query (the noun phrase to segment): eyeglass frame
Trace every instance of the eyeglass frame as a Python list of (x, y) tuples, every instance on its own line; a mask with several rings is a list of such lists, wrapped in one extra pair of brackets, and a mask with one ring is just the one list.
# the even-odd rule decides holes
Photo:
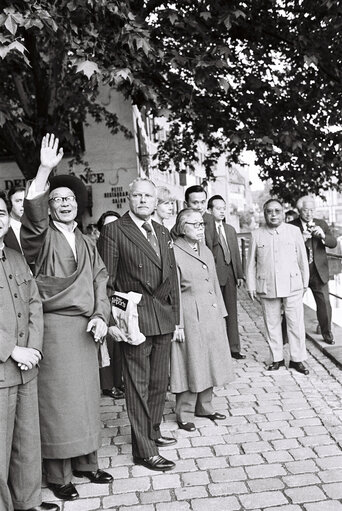
[(74, 195), (68, 195), (70, 196), (62, 197), (53, 197), (49, 198), (49, 202), (53, 201), (56, 204), (69, 203), (67, 202), (72, 203), (76, 202), (76, 196)]
[(184, 222), (184, 224), (189, 224), (194, 226), (196, 230), (197, 229), (206, 227), (204, 222)]

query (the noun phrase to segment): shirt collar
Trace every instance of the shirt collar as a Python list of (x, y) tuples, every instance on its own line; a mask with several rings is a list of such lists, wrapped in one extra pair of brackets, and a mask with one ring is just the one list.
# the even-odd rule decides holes
[(77, 226), (77, 222), (74, 221), (72, 231), (68, 231), (64, 223), (53, 220), (54, 225), (56, 226), (58, 230), (60, 230), (68, 232), (74, 232)]
[(151, 221), (151, 217), (147, 220), (142, 219), (138, 217), (131, 211), (129, 211), (129, 215), (135, 224), (141, 229), (143, 224), (146, 222), (151, 225), (152, 229), (153, 227)]

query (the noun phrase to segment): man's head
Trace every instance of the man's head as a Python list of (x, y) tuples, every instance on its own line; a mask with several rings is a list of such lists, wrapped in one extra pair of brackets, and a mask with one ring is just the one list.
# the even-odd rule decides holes
[(157, 191), (156, 187), (152, 181), (148, 179), (140, 178), (136, 178), (129, 186), (129, 206), (131, 211), (139, 218), (143, 220), (148, 220), (157, 206)]
[(15, 220), (19, 221), (24, 211), (24, 206), (23, 206), (25, 194), (25, 188), (23, 187), (12, 187), (8, 193), (8, 197), (11, 201), (12, 207), (10, 215)]
[(2, 245), (4, 237), (7, 232), (9, 228), (10, 223), (10, 219), (11, 203), (7, 196), (5, 191), (1, 190), (0, 191), (0, 242)]
[(186, 189), (185, 194), (185, 200), (187, 207), (199, 211), (203, 215), (206, 210), (206, 206), (207, 194), (205, 190), (202, 186), (198, 185), (194, 185)]
[(296, 211), (294, 210), (289, 210), (285, 212), (285, 222), (288, 223), (289, 223), (298, 218), (298, 215)]
[(59, 187), (52, 190), (49, 195), (49, 212), (52, 220), (60, 222), (69, 225), (73, 224), (77, 215), (77, 206), (76, 197), (74, 193), (70, 188), (66, 187)]
[(306, 222), (310, 222), (313, 220), (315, 209), (315, 203), (313, 197), (309, 196), (305, 196), (298, 199), (296, 206), (299, 211), (301, 219)]
[(283, 203), (278, 199), (274, 198), (266, 201), (263, 207), (265, 220), (268, 227), (272, 228), (276, 228), (281, 225), (284, 220), (284, 216)]
[(225, 219), (226, 211), (226, 203), (221, 195), (213, 195), (208, 201), (208, 206), (207, 206), (209, 211), (214, 217), (216, 222), (220, 222), (224, 220)]

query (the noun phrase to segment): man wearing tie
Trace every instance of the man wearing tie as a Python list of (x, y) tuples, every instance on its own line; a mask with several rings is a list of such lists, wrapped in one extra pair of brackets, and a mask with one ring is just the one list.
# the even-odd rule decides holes
[(237, 300), (237, 288), (243, 284), (244, 278), (238, 244), (236, 232), (234, 228), (224, 222), (226, 211), (226, 204), (223, 198), (219, 195), (215, 195), (208, 200), (208, 210), (214, 218), (218, 239), (218, 243), (214, 243), (213, 250), (217, 273), (223, 297), (228, 314), (226, 318), (226, 324), (229, 343), (232, 357), (236, 359), (242, 359), (247, 358), (240, 352), (241, 348), (238, 327)]
[(142, 294), (142, 299), (138, 305), (139, 329), (147, 338), (142, 344), (135, 346), (122, 341), (121, 348), (127, 410), (131, 425), (133, 459), (135, 464), (142, 465), (152, 470), (165, 471), (170, 470), (176, 465), (158, 454), (158, 448), (176, 443), (175, 439), (161, 436), (160, 428), (168, 381), (171, 338), (176, 326), (179, 322), (179, 294), (176, 267), (170, 234), (165, 227), (150, 219), (157, 203), (157, 191), (153, 182), (147, 179), (138, 178), (129, 185), (129, 211), (115, 222), (108, 224), (102, 229), (98, 247), (109, 273), (108, 292), (110, 297), (115, 291), (126, 292), (133, 291)]
[(317, 317), (323, 339), (327, 344), (335, 344), (331, 328), (332, 312), (329, 297), (329, 288), (328, 284), (329, 278), (329, 273), (328, 260), (326, 252), (326, 247), (333, 249), (337, 244), (337, 240), (332, 234), (327, 224), (324, 220), (314, 218), (315, 204), (314, 199), (309, 196), (301, 197), (297, 202), (297, 208), (300, 214), (299, 218), (292, 221), (291, 223), (300, 228), (305, 242), (308, 258), (310, 272), (309, 287), (311, 288), (317, 307)]

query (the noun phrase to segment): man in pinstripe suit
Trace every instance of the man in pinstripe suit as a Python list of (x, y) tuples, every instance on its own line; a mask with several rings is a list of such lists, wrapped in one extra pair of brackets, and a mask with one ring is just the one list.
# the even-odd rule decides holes
[(142, 299), (138, 306), (140, 331), (146, 336), (146, 341), (137, 346), (121, 342), (123, 370), (128, 415), (131, 423), (133, 457), (135, 464), (143, 465), (150, 469), (164, 471), (172, 469), (175, 464), (159, 455), (157, 448), (175, 443), (175, 439), (161, 436), (160, 427), (168, 381), (170, 346), (172, 335), (179, 320), (179, 296), (176, 267), (170, 234), (165, 227), (150, 220), (157, 203), (156, 187), (151, 180), (138, 178), (129, 187), (129, 211), (115, 222), (108, 224), (102, 229), (98, 247), (109, 273), (108, 290), (110, 296), (116, 291), (125, 292), (134, 291), (142, 294)]

